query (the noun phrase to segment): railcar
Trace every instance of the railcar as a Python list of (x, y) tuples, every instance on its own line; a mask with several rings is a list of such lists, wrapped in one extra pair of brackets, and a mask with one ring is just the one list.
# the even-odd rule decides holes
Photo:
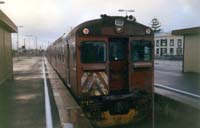
[(51, 45), (47, 48), (47, 58), (49, 62), (59, 74), (79, 103), (88, 114), (87, 115), (89, 118), (101, 120), (105, 125), (109, 124), (104, 120), (109, 117), (120, 123), (119, 117), (125, 119), (121, 124), (129, 122), (133, 119), (137, 120), (145, 115), (152, 115), (153, 91), (154, 61), (153, 50), (154, 35), (152, 29), (138, 22), (131, 16), (127, 17), (101, 15), (101, 18), (85, 22), (74, 28), (69, 34), (65, 34), (59, 38)]

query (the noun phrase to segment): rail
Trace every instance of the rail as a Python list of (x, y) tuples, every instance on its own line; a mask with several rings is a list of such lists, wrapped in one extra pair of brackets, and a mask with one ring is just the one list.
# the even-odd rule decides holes
[(200, 99), (200, 95), (195, 94), (188, 92), (180, 90), (174, 88), (168, 87), (164, 85), (156, 83), (154, 83), (155, 88), (156, 87), (165, 89), (171, 91), (184, 95), (189, 96), (195, 98)]

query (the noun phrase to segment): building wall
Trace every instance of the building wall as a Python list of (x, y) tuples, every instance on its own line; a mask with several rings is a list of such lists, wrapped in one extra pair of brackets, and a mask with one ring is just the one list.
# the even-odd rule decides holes
[[(183, 36), (170, 35), (172, 34), (170, 33), (158, 33), (160, 34), (155, 34), (154, 40), (155, 42), (155, 56), (173, 55), (175, 56), (178, 55), (183, 55)], [(162, 46), (162, 40), (166, 40), (167, 41), (167, 45), (166, 46)], [(162, 49), (166, 49), (166, 54), (161, 54)], [(174, 44), (173, 42), (174, 45), (170, 45), (170, 40), (173, 40)], [(179, 46), (178, 44), (178, 40), (181, 40), (181, 45)], [(179, 53), (177, 53), (177, 49), (179, 49), (182, 51)], [(170, 52), (170, 49), (173, 49), (173, 53)], [(160, 52), (157, 52), (158, 51)]]
[(184, 60), (184, 72), (193, 72), (200, 73), (200, 34), (195, 34), (197, 35), (185, 35), (185, 45)]
[(11, 80), (12, 76), (13, 69), (12, 62), (12, 53), (11, 49), (12, 51), (11, 38), (11, 33), (4, 29), (0, 27), (0, 84), (5, 81), (5, 80), (10, 78)]

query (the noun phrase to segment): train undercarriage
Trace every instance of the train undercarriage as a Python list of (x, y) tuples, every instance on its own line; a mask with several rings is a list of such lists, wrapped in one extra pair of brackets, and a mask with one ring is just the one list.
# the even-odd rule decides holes
[(151, 94), (145, 93), (147, 94), (140, 95), (142, 94), (137, 95), (133, 93), (128, 93), (130, 94), (116, 95), (107, 96), (99, 97), (95, 97), (88, 99), (86, 99), (82, 100), (81, 105), (86, 115), (92, 122), (95, 126), (100, 127), (118, 126), (130, 123), (135, 123), (146, 118), (151, 118), (152, 116), (152, 103)]

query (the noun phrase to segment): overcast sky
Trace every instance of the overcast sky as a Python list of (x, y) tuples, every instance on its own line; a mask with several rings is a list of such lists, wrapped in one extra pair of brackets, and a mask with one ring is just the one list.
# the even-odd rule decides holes
[[(23, 43), (25, 38), (26, 42), (30, 41), (33, 42), (33, 38), (23, 37), (26, 35), (30, 35), (37, 36), (40, 44), (49, 42), (53, 41), (63, 34), (69, 32), (70, 28), (74, 27), (84, 21), (99, 18), (100, 14), (117, 15), (123, 16), (126, 14), (116, 11), (119, 9), (132, 9), (136, 11), (133, 13), (128, 13), (135, 16), (138, 22), (142, 23), (149, 26), (151, 19), (155, 17), (158, 18), (162, 25), (162, 29), (165, 31), (170, 31), (176, 29), (191, 27), (200, 26), (200, 0), (0, 0), (1, 1), (5, 1), (5, 4), (0, 4), (0, 9), (4, 11), (12, 20), (16, 25), (21, 25), (25, 27), (19, 29), (20, 39), (20, 47)], [(13, 34), (13, 44), (17, 43), (16, 42), (16, 34)]]

